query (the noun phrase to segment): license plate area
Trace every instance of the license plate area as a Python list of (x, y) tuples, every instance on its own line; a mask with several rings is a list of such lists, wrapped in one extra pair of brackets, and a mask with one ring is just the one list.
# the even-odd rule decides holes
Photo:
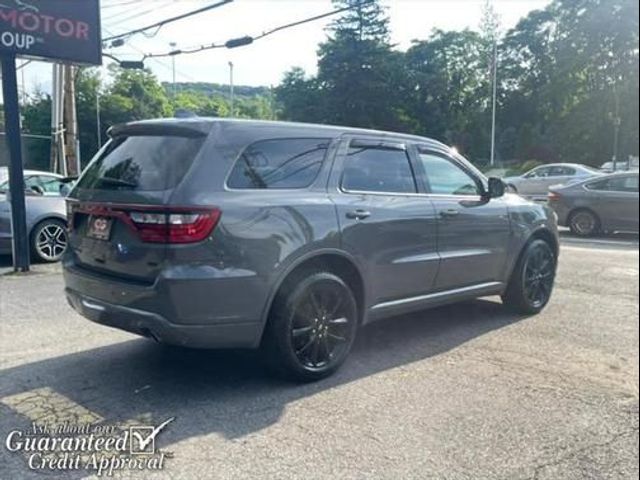
[(87, 237), (99, 240), (108, 241), (110, 237), (110, 234), (113, 222), (113, 218), (109, 217), (92, 215), (89, 218), (87, 233)]

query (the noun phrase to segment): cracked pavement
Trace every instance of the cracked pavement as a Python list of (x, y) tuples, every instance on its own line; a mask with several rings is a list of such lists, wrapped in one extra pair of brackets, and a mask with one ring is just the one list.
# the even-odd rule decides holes
[[(3, 442), (8, 431), (39, 421), (98, 419), (106, 424), (129, 425), (144, 422), (155, 426), (175, 415), (176, 419), (156, 438), (160, 447), (173, 453), (163, 471), (124, 473), (123, 478), (253, 478), (358, 479), (362, 478), (533, 479), (621, 479), (638, 478), (638, 238), (626, 247), (565, 240), (554, 298), (542, 315), (524, 318), (506, 312), (495, 297), (379, 322), (361, 331), (355, 350), (346, 365), (332, 378), (310, 385), (291, 385), (267, 377), (254, 353), (191, 351), (166, 348), (128, 334), (93, 324), (73, 313), (62, 296), (62, 283), (57, 267), (36, 268), (31, 276), (0, 275), (0, 436)], [(0, 478), (81, 478), (87, 472), (30, 473), (24, 457), (0, 447)]]

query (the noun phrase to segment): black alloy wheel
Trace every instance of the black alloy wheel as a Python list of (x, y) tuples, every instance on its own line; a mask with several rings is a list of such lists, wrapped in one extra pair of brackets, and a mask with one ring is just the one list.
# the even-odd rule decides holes
[(555, 258), (553, 253), (547, 244), (543, 243), (536, 243), (530, 250), (525, 263), (523, 283), (525, 296), (532, 308), (537, 309), (544, 307), (550, 299), (554, 281), (555, 273)]
[(527, 245), (521, 255), (515, 267), (508, 285), (502, 297), (503, 303), (517, 313), (526, 315), (538, 313), (546, 306), (551, 297), (555, 280), (557, 261), (556, 255), (549, 243), (541, 239), (535, 239)]
[(346, 360), (356, 335), (358, 319), (356, 301), (350, 288), (340, 277), (328, 272), (318, 272), (309, 275), (290, 289), (286, 289), (276, 300), (265, 336), (264, 347), (268, 362), (281, 374), (292, 379), (304, 381), (311, 381), (326, 377), (335, 371)]

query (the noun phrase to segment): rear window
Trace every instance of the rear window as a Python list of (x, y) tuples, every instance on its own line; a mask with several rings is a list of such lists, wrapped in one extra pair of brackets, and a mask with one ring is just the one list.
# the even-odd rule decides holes
[(228, 187), (238, 189), (296, 189), (308, 187), (315, 179), (322, 165), (330, 140), (321, 138), (299, 138), (295, 139), (276, 139), (259, 141), (247, 147), (238, 159), (226, 182)]
[(192, 137), (169, 135), (136, 135), (115, 137), (100, 157), (90, 164), (78, 183), (78, 187), (84, 189), (154, 191), (174, 188), (188, 171), (203, 144), (205, 137)]

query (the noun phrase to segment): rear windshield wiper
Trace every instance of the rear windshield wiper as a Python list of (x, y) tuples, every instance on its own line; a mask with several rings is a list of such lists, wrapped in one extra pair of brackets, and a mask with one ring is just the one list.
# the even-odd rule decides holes
[(98, 182), (113, 185), (129, 187), (134, 188), (138, 186), (137, 182), (134, 182), (107, 176), (98, 177)]

